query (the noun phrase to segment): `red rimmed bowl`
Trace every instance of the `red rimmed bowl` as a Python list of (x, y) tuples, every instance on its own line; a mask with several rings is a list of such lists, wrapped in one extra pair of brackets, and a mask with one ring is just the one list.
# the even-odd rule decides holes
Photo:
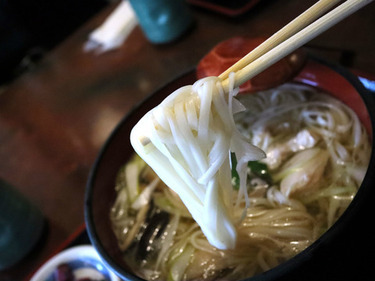
[[(268, 271), (247, 280), (320, 280), (375, 280), (375, 273), (372, 268), (375, 258), (375, 232), (372, 225), (373, 201), (375, 197), (374, 152), (372, 151), (369, 167), (363, 182), (356, 196), (348, 208), (338, 221), (324, 234), (308, 248), (290, 260)], [(116, 196), (114, 188), (116, 175), (120, 167), (127, 162), (134, 152), (130, 144), (130, 132), (133, 127), (144, 114), (157, 105), (168, 95), (181, 86), (191, 84), (196, 80), (195, 72), (191, 71), (174, 80), (148, 97), (123, 119), (113, 132), (102, 149), (92, 168), (86, 188), (85, 205), (85, 219), (90, 240), (108, 267), (125, 280), (144, 280), (134, 275), (123, 259), (123, 255), (117, 245), (116, 237), (112, 231), (109, 216), (110, 210)], [(327, 64), (316, 59), (309, 58), (305, 66), (295, 79), (296, 82), (307, 84), (319, 88), (341, 100), (355, 111), (366, 128), (371, 138), (372, 146), (374, 148), (373, 129), (375, 125), (375, 93), (365, 88), (358, 77), (341, 68)]]

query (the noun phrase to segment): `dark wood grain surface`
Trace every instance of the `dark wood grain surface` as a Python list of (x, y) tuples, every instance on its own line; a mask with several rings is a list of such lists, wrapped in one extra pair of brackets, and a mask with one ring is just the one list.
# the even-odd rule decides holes
[[(39, 207), (46, 217), (47, 229), (42, 239), (33, 252), (17, 265), (0, 273), (0, 280), (24, 280), (58, 249), (61, 244), (84, 223), (83, 205), (86, 180), (91, 166), (100, 148), (112, 130), (123, 116), (138, 102), (171, 79), (195, 67), (199, 61), (214, 45), (227, 38), (238, 35), (252, 37), (269, 36), (314, 3), (310, 0), (275, 0), (262, 1), (247, 13), (239, 17), (233, 18), (192, 7), (195, 24), (192, 29), (179, 40), (168, 45), (152, 45), (145, 38), (139, 27), (135, 28), (121, 48), (99, 55), (83, 52), (83, 46), (89, 33), (101, 23), (114, 7), (110, 6), (89, 21), (56, 48), (47, 54), (37, 67), (1, 89), (0, 98), (0, 177), (10, 182)], [(333, 62), (368, 73), (375, 73), (375, 4), (372, 3), (312, 41), (307, 46), (307, 51)]]

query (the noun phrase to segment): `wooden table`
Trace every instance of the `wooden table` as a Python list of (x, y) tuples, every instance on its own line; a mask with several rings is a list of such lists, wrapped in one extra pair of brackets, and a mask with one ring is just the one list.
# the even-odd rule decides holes
[[(270, 36), (276, 31), (315, 2), (311, 0), (262, 1), (243, 16), (232, 18), (196, 8), (192, 8), (195, 21), (195, 27), (181, 39), (171, 44), (155, 46), (147, 41), (139, 27), (135, 28), (120, 49), (99, 55), (83, 52), (82, 48), (88, 34), (101, 23), (114, 7), (109, 7), (93, 18), (52, 51), (31, 71), (4, 88), (0, 93), (0, 177), (10, 182), (42, 209), (47, 221), (48, 227), (43, 239), (29, 256), (14, 267), (0, 273), (0, 280), (24, 280), (49, 257), (56, 252), (65, 240), (84, 224), (83, 205), (86, 180), (91, 166), (100, 148), (113, 128), (126, 113), (137, 103), (156, 89), (175, 77), (193, 68), (203, 56), (217, 43), (232, 36)], [(372, 3), (309, 43), (307, 50), (328, 60), (369, 73), (375, 73), (375, 4)]]

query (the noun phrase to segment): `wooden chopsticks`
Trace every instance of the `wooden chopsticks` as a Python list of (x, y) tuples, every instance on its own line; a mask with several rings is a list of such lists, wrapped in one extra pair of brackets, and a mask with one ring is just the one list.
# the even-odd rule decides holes
[(260, 45), (245, 56), (221, 74), (218, 78), (224, 79), (228, 78), (229, 72), (236, 72), (253, 61), (272, 49), (285, 40), (299, 31), (328, 10), (341, 0), (320, 0), (315, 4), (307, 10), (292, 21), (270, 37)]
[(252, 78), (279, 60), (288, 55), (345, 18), (374, 0), (348, 0), (344, 2), (324, 15), (320, 16), (341, 1), (337, 0), (320, 0), (314, 5), (299, 16), (256, 48), (220, 75), (224, 89), (228, 90), (229, 84), (228, 74), (235, 71), (234, 86), (235, 88)]

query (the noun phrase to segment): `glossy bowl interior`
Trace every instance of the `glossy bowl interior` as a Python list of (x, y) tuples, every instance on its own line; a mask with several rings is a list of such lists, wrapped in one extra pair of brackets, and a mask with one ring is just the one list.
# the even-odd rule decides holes
[[(372, 269), (375, 246), (375, 232), (371, 224), (372, 219), (372, 202), (375, 197), (374, 156), (372, 152), (369, 168), (362, 185), (352, 203), (342, 217), (320, 238), (307, 249), (290, 260), (273, 269), (248, 280), (340, 280), (374, 280), (375, 274)], [(131, 269), (125, 264), (110, 225), (109, 212), (115, 198), (114, 182), (119, 169), (130, 157), (134, 153), (130, 143), (129, 137), (131, 129), (144, 114), (157, 105), (168, 95), (176, 89), (184, 85), (191, 84), (196, 80), (194, 70), (169, 83), (146, 99), (120, 122), (103, 147), (91, 171), (86, 188), (85, 207), (85, 217), (88, 233), (92, 243), (106, 264), (124, 280), (144, 280), (131, 274)], [(348, 105), (355, 111), (368, 131), (373, 143), (373, 129), (375, 117), (375, 94), (365, 89), (357, 77), (341, 69), (314, 59), (309, 59), (305, 67), (294, 80), (323, 89)]]

